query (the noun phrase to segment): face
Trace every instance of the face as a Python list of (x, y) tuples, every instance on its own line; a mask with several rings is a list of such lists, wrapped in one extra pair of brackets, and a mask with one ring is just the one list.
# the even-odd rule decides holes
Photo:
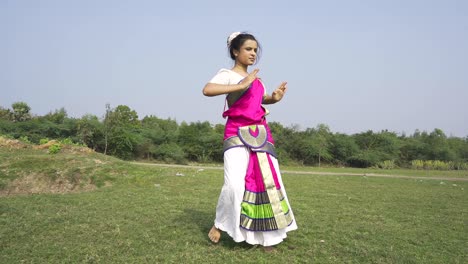
[(253, 40), (246, 40), (243, 45), (242, 45), (238, 51), (236, 50), (235, 49), (234, 54), (236, 57), (236, 63), (249, 66), (254, 64), (256, 60), (257, 56), (258, 46), (257, 42)]

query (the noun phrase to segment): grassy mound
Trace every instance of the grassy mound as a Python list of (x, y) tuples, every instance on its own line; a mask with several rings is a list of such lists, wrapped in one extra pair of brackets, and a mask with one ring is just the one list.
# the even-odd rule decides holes
[[(112, 184), (114, 176), (119, 173), (116, 171), (123, 162), (117, 159), (95, 152), (89, 148), (78, 146), (63, 144), (56, 141), (50, 141), (42, 145), (36, 145), (25, 143), (21, 141), (0, 137), (0, 196), (19, 194), (50, 193), (62, 193), (77, 192), (93, 190), (99, 187)], [(55, 147), (56, 153), (51, 155), (51, 146)]]

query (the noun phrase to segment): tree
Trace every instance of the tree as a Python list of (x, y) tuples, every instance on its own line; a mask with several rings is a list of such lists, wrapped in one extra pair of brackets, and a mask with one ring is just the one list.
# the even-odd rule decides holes
[(3, 120), (8, 121), (12, 120), (12, 116), (13, 116), (12, 112), (8, 109), (4, 108), (0, 106), (0, 120)]
[(355, 155), (359, 152), (359, 147), (356, 143), (352, 137), (345, 134), (341, 134), (337, 133), (331, 137), (330, 142), (330, 153), (333, 158), (334, 162), (341, 165), (348, 165), (348, 159)]
[[(103, 132), (104, 128), (102, 123), (99, 120), (97, 116), (88, 114), (77, 120), (77, 136), (81, 142), (85, 144), (94, 150), (98, 150), (102, 141), (104, 137)], [(103, 150), (101, 147), (101, 151)]]
[(178, 142), (187, 155), (188, 159), (204, 162), (213, 160), (214, 155), (218, 155), (222, 154), (222, 147), (223, 134), (217, 134), (214, 126), (213, 128), (209, 122), (205, 121), (206, 122), (197, 122), (188, 124), (184, 122), (180, 125), (179, 132), (179, 138)]
[(454, 151), (450, 148), (448, 142), (447, 137), (444, 132), (440, 129), (437, 128), (432, 132), (425, 139), (426, 143), (426, 152), (429, 160), (435, 160), (448, 161), (456, 159), (456, 155)]
[(150, 148), (150, 152), (156, 159), (161, 160), (168, 162), (175, 162), (179, 164), (185, 164), (186, 162), (186, 155), (184, 149), (177, 144), (173, 142), (169, 142), (171, 143), (164, 143), (158, 146), (153, 146)]
[(283, 164), (288, 164), (295, 160), (293, 160), (289, 152), (290, 148), (288, 148), (288, 143), (291, 136), (294, 132), (295, 130), (292, 128), (286, 128), (278, 122), (271, 122), (268, 124), (269, 126), (274, 139), (275, 150), (277, 154), (277, 158), (281, 160)]
[[(152, 157), (156, 159), (168, 161), (175, 161), (179, 163), (185, 163), (185, 154), (177, 144), (179, 129), (176, 121), (171, 119), (161, 119), (155, 116), (149, 115), (151, 116), (145, 116), (141, 121), (140, 136), (139, 143), (137, 147), (138, 155), (148, 158)], [(168, 154), (164, 152), (168, 150)]]
[(157, 145), (165, 143), (173, 142), (177, 142), (178, 129), (178, 125), (174, 120), (168, 119), (167, 120), (161, 119), (155, 116), (146, 116), (142, 119), (141, 124), (142, 132), (145, 138), (149, 138), (152, 142), (152, 143)]
[(370, 130), (369, 131), (353, 135), (354, 139), (360, 148), (360, 152), (356, 154), (348, 159), (348, 163), (352, 166), (359, 167), (369, 167), (377, 165), (377, 163), (382, 162), (387, 160), (391, 160), (395, 161), (399, 158), (400, 150), (400, 141), (395, 133), (384, 130), (379, 133), (375, 133)]
[(110, 119), (118, 125), (123, 127), (134, 128), (139, 126), (140, 124), (136, 111), (130, 109), (128, 106), (124, 105), (118, 105), (112, 112), (111, 110), (112, 119)]
[(311, 137), (310, 130), (304, 131), (300, 131), (298, 125), (294, 125), (283, 129), (276, 141), (280, 147), (280, 151), (283, 148), (290, 158), (303, 165), (306, 164), (313, 164), (313, 154), (315, 153), (315, 149), (313, 147)]
[(400, 156), (400, 163), (404, 164), (408, 166), (414, 160), (422, 160), (426, 159), (424, 152), (425, 147), (425, 143), (420, 140), (417, 136), (410, 136), (412, 137), (403, 138), (401, 139)]
[(26, 121), (27, 120), (31, 119), (30, 110), (32, 109), (24, 102), (16, 102), (12, 104), (13, 114), (13, 121), (18, 122)]
[(68, 115), (65, 109), (63, 107), (59, 109), (54, 111), (55, 112), (49, 112), (46, 116), (45, 114), (44, 118), (56, 124), (63, 124)]
[(138, 136), (140, 125), (136, 111), (132, 110), (127, 106), (123, 105), (118, 105), (115, 109), (111, 109), (109, 104), (106, 104), (106, 113), (104, 121), (105, 150), (104, 151), (105, 155), (108, 152), (121, 158), (128, 159), (133, 156), (133, 152), (138, 144)]
[(326, 160), (330, 160), (331, 156), (330, 152), (328, 148), (329, 146), (329, 142), (332, 135), (330, 131), (328, 126), (324, 124), (321, 124), (317, 125), (316, 130), (315, 137), (313, 137), (313, 145), (316, 147), (317, 151), (318, 165), (320, 168), (322, 158), (325, 158)]

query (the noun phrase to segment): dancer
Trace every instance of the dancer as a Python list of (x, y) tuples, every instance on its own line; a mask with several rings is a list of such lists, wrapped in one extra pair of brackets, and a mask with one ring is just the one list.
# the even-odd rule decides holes
[(218, 243), (223, 230), (237, 242), (245, 241), (253, 245), (263, 245), (265, 249), (282, 242), (287, 237), (286, 232), (298, 229), (284, 188), (275, 151), (273, 139), (265, 117), (269, 112), (261, 104), (271, 104), (281, 101), (287, 89), (286, 82), (281, 83), (271, 95), (267, 94), (263, 84), (257, 75), (260, 70), (254, 69), (249, 73), (247, 68), (257, 62), (261, 49), (259, 43), (253, 35), (247, 33), (235, 32), (228, 37), (227, 46), (234, 65), (232, 69), (222, 69), (203, 87), (203, 95), (208, 96), (226, 95), (228, 109), (224, 111), (223, 117), (227, 119), (224, 134), (224, 183), (221, 191), (216, 209), (216, 218), (208, 236), (213, 243)]

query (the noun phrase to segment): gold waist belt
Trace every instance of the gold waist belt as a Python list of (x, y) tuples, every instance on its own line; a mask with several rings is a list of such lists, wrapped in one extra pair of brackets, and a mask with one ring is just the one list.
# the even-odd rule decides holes
[(275, 157), (277, 157), (275, 150), (275, 148), (273, 144), (267, 141), (263, 146), (256, 148), (250, 146), (245, 145), (242, 141), (239, 136), (233, 136), (224, 140), (223, 148), (223, 152), (231, 148), (244, 146), (249, 147), (252, 151), (257, 152), (266, 152)]

